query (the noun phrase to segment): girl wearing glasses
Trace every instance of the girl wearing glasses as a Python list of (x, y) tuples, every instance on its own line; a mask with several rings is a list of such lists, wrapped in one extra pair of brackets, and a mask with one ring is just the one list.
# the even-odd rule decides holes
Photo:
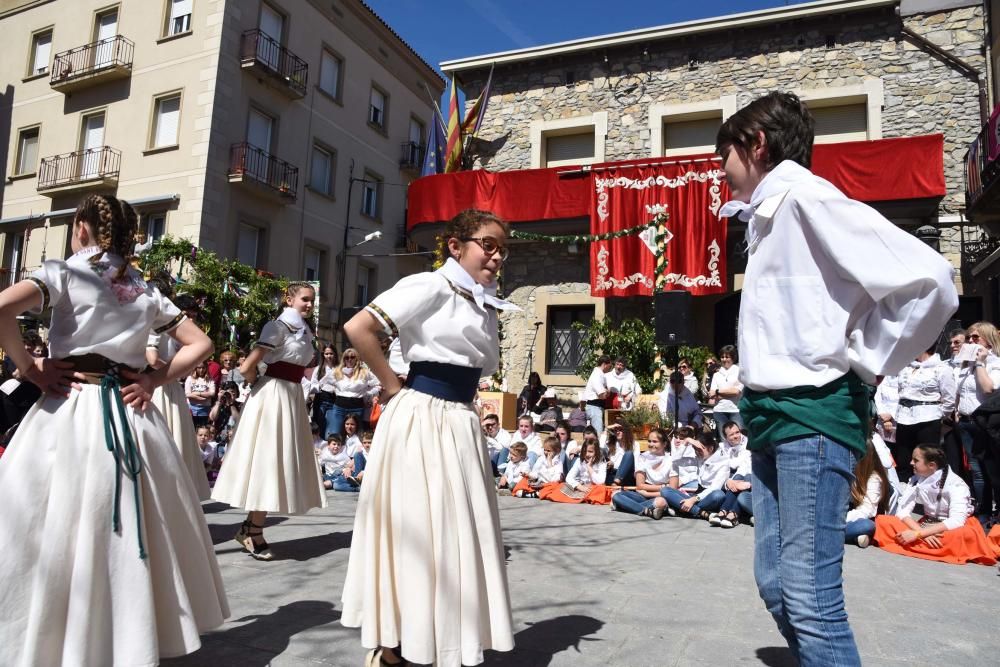
[[(448, 259), (439, 270), (407, 276), (345, 324), (345, 331), (380, 382), (385, 405), (376, 430), (358, 503), (343, 597), (342, 624), (361, 628), (362, 645), (371, 649), (366, 664), (376, 666), (407, 662), (448, 667), (481, 664), (484, 650), (510, 651), (513, 647), (512, 618), (494, 481), (486, 443), (473, 402), (480, 378), (494, 373), (499, 361), (498, 313), (518, 308), (496, 296), (496, 277), (507, 254), (507, 225), (492, 213), (467, 209), (445, 225)], [(380, 330), (398, 337), (411, 370), (404, 387), (387, 363), (377, 342)]]

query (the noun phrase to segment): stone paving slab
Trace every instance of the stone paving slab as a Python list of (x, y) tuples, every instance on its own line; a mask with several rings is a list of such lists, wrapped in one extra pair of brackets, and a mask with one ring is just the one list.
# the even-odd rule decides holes
[[(509, 654), (489, 653), (485, 664), (494, 667), (684, 666), (755, 665), (782, 667), (792, 664), (783, 642), (757, 596), (752, 573), (753, 532), (749, 525), (726, 531), (699, 521), (665, 518), (658, 522), (611, 512), (605, 507), (563, 505), (501, 496), (499, 500), (508, 563), (517, 648)], [(232, 616), (222, 628), (203, 637), (203, 648), (190, 656), (162, 661), (168, 667), (361, 666), (364, 658), (358, 631), (340, 626), (340, 596), (348, 558), (356, 495), (328, 493), (329, 508), (298, 517), (269, 517), (267, 537), (279, 559), (265, 564), (247, 556), (232, 539), (243, 515), (220, 504), (204, 505), (230, 600)], [(995, 568), (974, 565), (956, 566), (896, 556), (873, 547), (863, 550), (848, 546), (845, 573), (848, 609), (865, 666), (891, 667), (934, 665), (984, 667), (998, 664), (1000, 636), (995, 627), (1000, 607), (1000, 579)]]

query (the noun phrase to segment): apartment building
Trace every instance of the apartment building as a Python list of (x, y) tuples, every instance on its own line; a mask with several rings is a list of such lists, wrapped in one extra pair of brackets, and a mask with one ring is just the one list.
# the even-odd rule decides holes
[(355, 0), (63, 0), (0, 0), (0, 29), (7, 37), (0, 73), (0, 136), (4, 136), (0, 236), (0, 278), (5, 286), (48, 259), (69, 255), (68, 224), (77, 202), (91, 192), (111, 193), (136, 205), (146, 234), (154, 238), (167, 234), (188, 238), (200, 247), (294, 279), (319, 280), (321, 287), (320, 330), (332, 336), (342, 313), (346, 315), (403, 275), (423, 268), (421, 257), (406, 256), (405, 215), (407, 184), (418, 175), (432, 110), (430, 99), (439, 99), (445, 82), (363, 2)]

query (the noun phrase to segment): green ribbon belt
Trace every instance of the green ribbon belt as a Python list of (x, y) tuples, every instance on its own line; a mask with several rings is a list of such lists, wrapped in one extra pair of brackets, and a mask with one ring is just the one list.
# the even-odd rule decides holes
[[(142, 532), (140, 492), (141, 493), (139, 477), (141, 475), (143, 466), (133, 434), (128, 424), (119, 381), (116, 375), (109, 373), (102, 377), (100, 387), (106, 446), (113, 456), (115, 463), (115, 493), (112, 519), (113, 529), (117, 534), (121, 530), (120, 515), (121, 481), (122, 474), (128, 476), (133, 483), (133, 492), (137, 525), (136, 529), (140, 559), (146, 559), (147, 555), (143, 545)], [(121, 433), (115, 428), (112, 401), (114, 401), (122, 428)]]

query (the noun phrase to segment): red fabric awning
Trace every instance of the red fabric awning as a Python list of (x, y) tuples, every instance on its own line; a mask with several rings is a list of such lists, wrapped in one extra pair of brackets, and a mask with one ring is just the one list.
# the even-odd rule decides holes
[[(410, 231), (419, 224), (445, 222), (465, 208), (487, 209), (512, 222), (589, 218), (593, 188), (592, 177), (561, 177), (557, 174), (572, 168), (570, 167), (495, 172), (477, 170), (420, 178), (409, 186), (407, 227)], [(851, 198), (867, 202), (941, 197), (946, 193), (943, 169), (943, 134), (815, 145), (813, 157), (813, 172), (829, 180)], [(597, 165), (622, 167), (631, 164), (675, 163), (690, 158), (649, 158)]]

